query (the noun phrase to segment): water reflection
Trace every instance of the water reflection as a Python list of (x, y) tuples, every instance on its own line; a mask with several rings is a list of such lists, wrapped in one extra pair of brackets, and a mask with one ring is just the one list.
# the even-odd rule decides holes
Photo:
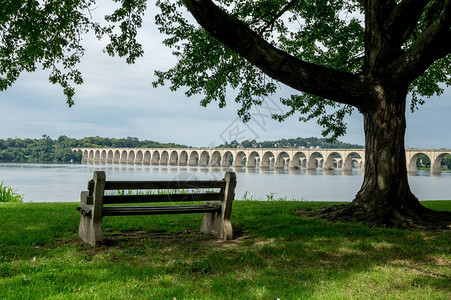
[[(221, 179), (226, 171), (236, 171), (238, 182), (236, 193), (236, 198), (241, 199), (245, 193), (249, 198), (264, 200), (271, 194), (273, 198), (300, 199), (312, 201), (351, 201), (364, 181), (360, 168), (345, 172), (340, 168), (326, 171), (319, 168), (310, 170), (304, 168), (292, 169), (276, 169), (272, 167), (260, 168), (232, 167), (214, 167), (182, 166), (184, 167), (118, 164), (102, 165), (69, 165), (47, 164), (26, 164), (0, 163), (0, 182), (13, 187), (20, 193), (25, 195), (25, 200), (38, 202), (49, 201), (79, 201), (79, 195), (91, 178), (94, 170), (105, 170), (107, 174), (107, 180), (176, 180), (199, 179)], [(440, 176), (431, 175), (428, 170), (420, 170), (413, 176), (409, 176), (409, 183), (416, 196), (420, 199), (449, 199), (451, 194), (451, 172), (442, 172)]]

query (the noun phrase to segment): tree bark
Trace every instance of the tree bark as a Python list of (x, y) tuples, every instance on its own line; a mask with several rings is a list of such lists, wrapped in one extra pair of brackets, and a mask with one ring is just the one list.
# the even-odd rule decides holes
[(361, 189), (354, 200), (353, 205), (357, 211), (367, 212), (364, 217), (369, 217), (376, 223), (387, 224), (394, 223), (393, 214), (407, 208), (416, 210), (421, 206), (415, 196), (411, 192), (408, 182), (404, 141), (406, 125), (405, 115), (406, 97), (407, 91), (392, 90), (379, 86), (379, 98), (368, 112), (364, 112), (365, 150), (365, 169), (364, 180)]

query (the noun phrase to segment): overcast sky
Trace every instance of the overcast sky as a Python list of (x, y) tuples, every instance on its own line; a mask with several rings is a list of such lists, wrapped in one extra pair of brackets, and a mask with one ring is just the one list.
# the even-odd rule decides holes
[[(22, 74), (18, 81), (6, 91), (0, 92), (0, 138), (40, 138), (44, 133), (55, 139), (61, 135), (78, 138), (89, 136), (114, 137), (118, 138), (130, 136), (162, 142), (171, 142), (201, 147), (214, 146), (235, 139), (241, 140), (254, 138), (259, 141), (312, 136), (320, 137), (321, 129), (314, 121), (307, 123), (299, 122), (295, 116), (281, 123), (269, 118), (271, 112), (281, 112), (286, 109), (278, 102), (279, 96), (288, 96), (293, 91), (284, 86), (279, 94), (267, 99), (264, 106), (257, 110), (253, 109), (253, 119), (246, 125), (237, 120), (237, 107), (231, 94), (226, 108), (219, 109), (216, 102), (205, 108), (199, 105), (200, 96), (186, 98), (183, 90), (176, 92), (170, 92), (168, 86), (153, 88), (151, 83), (155, 79), (154, 70), (166, 70), (175, 64), (175, 60), (171, 54), (171, 50), (162, 45), (163, 36), (157, 30), (152, 16), (147, 16), (139, 34), (146, 54), (133, 65), (127, 65), (124, 59), (111, 57), (101, 52), (105, 44), (89, 36), (84, 38), (84, 44), (87, 50), (80, 68), (84, 78), (84, 85), (76, 86), (75, 107), (68, 108), (60, 87), (48, 83), (48, 71)], [(406, 146), (418, 148), (451, 148), (451, 88), (440, 97), (432, 98), (415, 113), (407, 112)], [(363, 124), (361, 115), (356, 111), (348, 120), (348, 133), (339, 140), (364, 145)]]

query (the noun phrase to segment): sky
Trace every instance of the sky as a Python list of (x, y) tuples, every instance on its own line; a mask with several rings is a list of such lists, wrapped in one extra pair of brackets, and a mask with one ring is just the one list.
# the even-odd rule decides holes
[[(79, 67), (85, 82), (76, 88), (75, 105), (69, 108), (65, 102), (65, 98), (60, 87), (48, 82), (48, 71), (39, 71), (32, 73), (23, 73), (13, 86), (7, 90), (0, 92), (0, 138), (40, 138), (44, 133), (55, 139), (62, 135), (75, 138), (81, 138), (87, 136), (97, 136), (114, 138), (137, 137), (141, 140), (151, 140), (161, 142), (170, 142), (197, 147), (205, 147), (216, 146), (227, 141), (235, 140), (255, 139), (261, 141), (301, 137), (321, 137), (322, 128), (313, 121), (305, 123), (298, 121), (298, 117), (293, 116), (281, 123), (270, 118), (270, 113), (282, 113), (288, 109), (278, 102), (281, 96), (288, 96), (294, 91), (284, 85), (277, 94), (265, 99), (264, 106), (251, 110), (252, 120), (246, 124), (242, 123), (237, 116), (238, 105), (234, 103), (233, 93), (228, 95), (227, 107), (220, 109), (215, 102), (205, 108), (199, 105), (201, 96), (186, 97), (183, 90), (173, 92), (169, 90), (169, 85), (153, 88), (152, 83), (155, 79), (154, 70), (166, 70), (175, 65), (176, 59), (171, 55), (171, 50), (162, 44), (164, 36), (158, 32), (151, 13), (147, 13), (138, 36), (146, 53), (132, 65), (125, 64), (125, 59), (109, 56), (102, 52), (105, 42), (96, 40), (92, 35), (84, 37), (85, 54)], [(417, 112), (413, 113), (407, 110), (406, 148), (451, 148), (451, 87), (443, 95), (429, 99)], [(348, 131), (339, 141), (364, 145), (363, 118), (357, 111), (346, 119)], [(100, 14), (109, 8), (100, 8), (94, 14)], [(151, 11), (156, 9), (150, 5)]]

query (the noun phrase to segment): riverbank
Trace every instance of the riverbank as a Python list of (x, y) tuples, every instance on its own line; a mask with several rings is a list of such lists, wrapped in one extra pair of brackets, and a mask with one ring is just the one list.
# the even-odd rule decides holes
[[(407, 298), (424, 299), (449, 299), (451, 295), (451, 232), (418, 232), (366, 227), (359, 224), (330, 223), (323, 220), (301, 218), (299, 209), (314, 209), (331, 203), (287, 201), (235, 201), (232, 215), (235, 237), (233, 241), (223, 242), (199, 233), (201, 215), (111, 217), (105, 219), (106, 245), (95, 249), (81, 242), (76, 233), (79, 217), (75, 209), (78, 203), (0, 203), (2, 218), (0, 225), (0, 299), (92, 299), (96, 298), (113, 299), (293, 299), (306, 298), (329, 299)], [(433, 209), (451, 211), (451, 201), (426, 201), (424, 205)]]

